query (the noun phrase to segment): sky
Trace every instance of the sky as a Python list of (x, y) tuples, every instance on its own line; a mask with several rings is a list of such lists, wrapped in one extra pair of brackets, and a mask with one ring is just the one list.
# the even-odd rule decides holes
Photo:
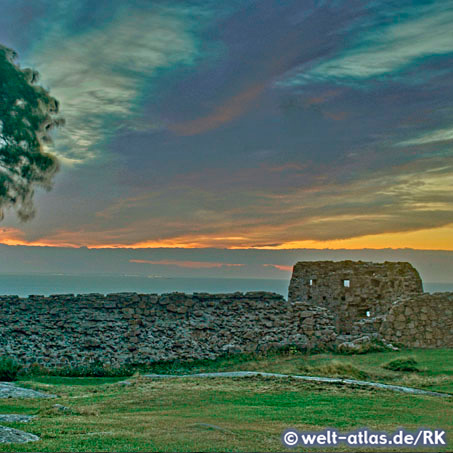
[[(140, 248), (297, 249), (358, 249), (407, 248), (423, 250), (453, 250), (453, 3), (449, 0), (423, 1), (332, 0), (328, 1), (272, 0), (187, 1), (113, 0), (0, 0), (0, 42), (18, 51), (20, 65), (34, 67), (41, 73), (41, 82), (58, 101), (67, 125), (54, 132), (53, 151), (61, 163), (52, 191), (38, 191), (34, 200), (38, 211), (33, 221), (23, 222), (10, 210), (0, 224), (0, 244), (13, 245), (104, 248), (117, 247)], [(195, 250), (191, 260), (198, 262)]]
[[(434, 251), (403, 249), (319, 250), (313, 249), (291, 250), (188, 248), (141, 248), (143, 249), (68, 247), (10, 246), (0, 244), (0, 294), (6, 293), (5, 288), (12, 294), (24, 293), (20, 288), (30, 287), (31, 291), (25, 294), (36, 294), (37, 289), (32, 289), (37, 280), (30, 277), (43, 275), (85, 277), (119, 276), (128, 277), (151, 277), (150, 285), (168, 278), (194, 278), (195, 291), (208, 291), (209, 279), (244, 279), (244, 290), (265, 290), (267, 281), (278, 279), (285, 281), (283, 288), (288, 285), (294, 264), (299, 261), (330, 260), (340, 261), (344, 259), (380, 262), (389, 261), (401, 261), (410, 262), (418, 271), (428, 291), (453, 291), (453, 251)], [(63, 292), (72, 292), (77, 291), (69, 285)], [(445, 283), (446, 285), (433, 287), (430, 283)], [(180, 290), (172, 286), (169, 280), (169, 291)], [(257, 282), (247, 282), (248, 279), (262, 280)], [(180, 289), (189, 292), (187, 287)], [(68, 282), (73, 284), (77, 279)], [(130, 290), (123, 287), (122, 291)]]

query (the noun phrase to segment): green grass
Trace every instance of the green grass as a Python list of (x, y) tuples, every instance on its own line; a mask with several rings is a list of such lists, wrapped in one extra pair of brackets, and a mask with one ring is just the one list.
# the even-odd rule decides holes
[(421, 371), (417, 368), (418, 363), (415, 359), (410, 357), (406, 358), (403, 357), (392, 360), (386, 364), (383, 365), (383, 368), (394, 371), (416, 372)]
[[(183, 379), (153, 380), (136, 375), (128, 379), (132, 385), (124, 385), (115, 378), (72, 378), (48, 376), (31, 378), (17, 383), (59, 395), (58, 400), (26, 400), (8, 399), (0, 400), (0, 413), (16, 413), (37, 414), (37, 418), (27, 424), (11, 423), (6, 425), (37, 434), (42, 438), (39, 442), (21, 445), (0, 445), (1, 451), (285, 451), (279, 439), (284, 429), (291, 427), (304, 431), (314, 431), (332, 427), (345, 432), (363, 427), (390, 432), (402, 427), (415, 430), (421, 427), (446, 429), (449, 442), (453, 445), (453, 399), (408, 395), (387, 391), (328, 384), (317, 384), (295, 380), (258, 377), (241, 378)], [(299, 353), (273, 354), (260, 357), (244, 356), (203, 363), (179, 364), (187, 372), (251, 369), (287, 373), (300, 373), (304, 370), (314, 373), (349, 374), (364, 373), (371, 378), (394, 383), (408, 383), (412, 379), (426, 388), (441, 386), (451, 389), (453, 377), (453, 350), (389, 352), (351, 356), (320, 354), (309, 356)], [(421, 373), (395, 372), (381, 368), (383, 364), (400, 357), (409, 355), (417, 360)], [(57, 403), (69, 407), (70, 411), (64, 413), (52, 407)], [(351, 447), (341, 445), (334, 451), (351, 451)], [(453, 446), (447, 446), (434, 451), (453, 451)], [(380, 448), (373, 451), (392, 451)]]
[[(453, 393), (453, 349), (438, 349), (434, 350), (418, 349), (411, 350), (407, 349), (400, 351), (373, 352), (365, 354), (347, 355), (331, 353), (320, 353), (308, 355), (297, 351), (275, 352), (264, 355), (239, 355), (212, 360), (201, 360), (189, 362), (162, 362), (152, 364), (145, 369), (148, 373), (175, 374), (186, 374), (203, 372), (232, 371), (244, 370), (306, 375), (339, 377), (370, 380), (378, 382), (411, 386), (434, 391)], [(407, 359), (408, 355), (416, 361), (419, 372), (405, 372), (388, 370), (383, 367), (391, 361), (403, 358)]]
[(107, 384), (123, 381), (125, 377), (71, 377), (49, 376), (37, 376), (32, 378), (34, 383), (38, 383), (54, 385), (66, 385), (77, 386), (81, 385), (85, 386)]

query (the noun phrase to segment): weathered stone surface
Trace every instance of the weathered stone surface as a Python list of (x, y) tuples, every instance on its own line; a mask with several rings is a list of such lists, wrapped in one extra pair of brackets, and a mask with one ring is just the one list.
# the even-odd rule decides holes
[(16, 386), (15, 384), (8, 382), (0, 382), (0, 398), (55, 398), (56, 395), (49, 394), (37, 391)]
[[(337, 350), (340, 352), (351, 353), (358, 353), (363, 350), (363, 348), (371, 345), (372, 341), (377, 339), (379, 335), (370, 335), (372, 336), (367, 335), (356, 338), (350, 341), (338, 342)], [(388, 349), (393, 350), (398, 350), (392, 344), (383, 343)]]
[(39, 437), (33, 434), (27, 433), (23, 431), (3, 426), (0, 426), (0, 443), (21, 443), (34, 442), (39, 440)]
[[(378, 340), (391, 349), (396, 349), (390, 342), (406, 346), (432, 348), (453, 346), (453, 293), (444, 293), (428, 294), (422, 292), (422, 283), (418, 273), (409, 263), (376, 263), (344, 261), (340, 262), (300, 262), (295, 265), (289, 289), (289, 300), (295, 308), (298, 303), (310, 304), (313, 311), (313, 306), (327, 308), (334, 316), (337, 346), (340, 351), (351, 352), (360, 351), (360, 339), (369, 338), (368, 342)], [(312, 325), (319, 326), (320, 321), (312, 318), (302, 307), (299, 313), (304, 331), (310, 331)]]
[[(144, 363), (157, 360), (213, 358), (226, 353), (252, 352), (295, 344), (300, 347), (314, 348), (332, 345), (335, 338), (332, 315), (321, 307), (314, 307), (304, 303), (291, 304), (278, 294), (263, 292), (219, 294), (198, 293), (191, 295), (180, 293), (157, 295), (126, 293), (103, 295), (95, 294), (54, 296), (50, 297), (34, 296), (24, 299), (0, 296), (0, 347), (3, 354), (11, 356), (26, 364), (38, 363), (45, 366), (77, 365), (86, 362), (98, 361), (115, 366), (135, 362)], [(20, 306), (28, 307), (24, 313)]]
[(425, 293), (414, 296), (403, 296), (396, 300), (391, 307), (388, 315), (382, 324), (380, 331), (381, 336), (388, 341), (392, 342), (401, 343), (410, 347), (453, 347), (453, 318), (452, 314), (453, 304), (453, 293), (444, 292), (431, 294)]
[(67, 414), (71, 414), (72, 413), (72, 409), (66, 406), (60, 404), (56, 404), (52, 406), (55, 411)]
[(36, 417), (36, 416), (31, 415), (17, 414), (0, 414), (0, 422), (15, 422), (26, 423)]
[(348, 341), (341, 343), (338, 346), (338, 351), (341, 352), (348, 353), (352, 353), (359, 352), (361, 347), (358, 345), (352, 342)]
[[(79, 365), (83, 363), (97, 361), (114, 366), (130, 363), (144, 363), (158, 360), (187, 359), (211, 359), (226, 353), (250, 352), (292, 346), (309, 349), (330, 347), (335, 345), (352, 343), (351, 348), (358, 349), (357, 338), (368, 336), (370, 341), (381, 340), (418, 347), (452, 346), (453, 303), (450, 296), (441, 295), (431, 299), (422, 293), (422, 283), (416, 270), (408, 263), (327, 262), (301, 262), (296, 264), (291, 281), (288, 301), (278, 294), (263, 292), (220, 294), (196, 293), (189, 295), (182, 293), (152, 294), (121, 293), (104, 296), (100, 294), (39, 296), (20, 298), (16, 296), (0, 296), (0, 354), (11, 356), (28, 365), (36, 363), (46, 366)], [(0, 385), (0, 397), (12, 388)], [(401, 298), (406, 302), (393, 303)]]
[(403, 295), (419, 294), (423, 291), (422, 282), (418, 273), (411, 264), (403, 262), (389, 262), (381, 263), (346, 261), (319, 261), (315, 262), (298, 262), (294, 267), (289, 289), (288, 298), (290, 302), (304, 301), (314, 305), (327, 308), (330, 312), (335, 314), (336, 326), (338, 333), (352, 333), (353, 323), (368, 317), (373, 318), (387, 313), (394, 300)]

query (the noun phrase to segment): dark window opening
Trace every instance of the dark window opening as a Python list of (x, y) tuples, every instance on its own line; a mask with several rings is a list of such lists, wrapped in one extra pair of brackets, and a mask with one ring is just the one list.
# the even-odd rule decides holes
[(309, 282), (309, 286), (314, 286), (316, 283), (316, 279), (310, 279)]

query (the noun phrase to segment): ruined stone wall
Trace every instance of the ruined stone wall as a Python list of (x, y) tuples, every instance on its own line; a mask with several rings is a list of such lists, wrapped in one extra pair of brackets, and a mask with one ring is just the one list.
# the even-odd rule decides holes
[(411, 264), (403, 262), (394, 262), (376, 263), (356, 261), (320, 261), (314, 262), (297, 262), (294, 268), (289, 288), (288, 298), (290, 302), (305, 301), (313, 305), (327, 308), (336, 318), (337, 333), (350, 333), (353, 329), (354, 323), (362, 319), (376, 317), (387, 313), (393, 301), (403, 295), (420, 294), (423, 290), (421, 278), (416, 270)]
[(432, 294), (426, 293), (420, 295), (403, 297), (399, 299), (393, 304), (380, 329), (381, 336), (392, 343), (398, 343), (410, 347), (424, 347), (428, 348), (445, 347), (453, 347), (453, 293), (436, 293)]
[(27, 364), (37, 362), (46, 365), (80, 364), (84, 362), (97, 360), (115, 365), (134, 362), (141, 363), (158, 360), (214, 358), (225, 353), (256, 351), (293, 344), (302, 347), (327, 346), (335, 340), (332, 316), (324, 309), (305, 303), (290, 304), (279, 294), (255, 292), (227, 294), (197, 294), (189, 295), (178, 293), (158, 295), (148, 294), (72, 295), (18, 297), (14, 296), (0, 296), (0, 355), (10, 355)]

